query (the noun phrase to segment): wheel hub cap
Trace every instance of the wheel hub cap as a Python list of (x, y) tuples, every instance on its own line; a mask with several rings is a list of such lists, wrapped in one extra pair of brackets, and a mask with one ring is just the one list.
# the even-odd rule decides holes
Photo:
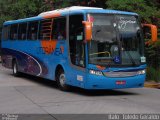
[(65, 76), (66, 75), (62, 74), (60, 76), (60, 82), (61, 86), (64, 86), (65, 84)]

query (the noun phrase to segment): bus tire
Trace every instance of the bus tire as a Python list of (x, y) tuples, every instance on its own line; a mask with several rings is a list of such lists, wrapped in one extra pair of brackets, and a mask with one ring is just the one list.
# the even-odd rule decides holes
[(19, 76), (20, 74), (18, 71), (18, 65), (16, 61), (17, 60), (13, 60), (12, 64), (12, 68), (13, 74), (15, 77)]
[(59, 69), (56, 76), (57, 76), (56, 79), (58, 86), (60, 89), (60, 90), (65, 91), (69, 91), (70, 87), (67, 85), (66, 85), (65, 81), (66, 83), (66, 79), (65, 74), (63, 69)]

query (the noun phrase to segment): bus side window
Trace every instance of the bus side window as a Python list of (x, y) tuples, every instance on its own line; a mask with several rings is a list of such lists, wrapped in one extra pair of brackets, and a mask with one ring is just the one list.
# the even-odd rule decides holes
[(18, 24), (13, 24), (12, 26), (11, 24), (10, 36), (10, 40), (16, 40), (18, 37), (18, 32), (17, 34), (18, 30)]
[(51, 33), (52, 35), (52, 19), (46, 19), (41, 21), (40, 20), (39, 30), (40, 28), (39, 33), (39, 39), (42, 40), (51, 40), (51, 35), (52, 37)]
[(61, 40), (65, 40), (66, 38), (66, 18), (62, 17), (63, 18), (57, 18), (53, 20), (52, 31), (52, 39)]
[(9, 36), (10, 26), (5, 26), (4, 25), (3, 30), (2, 40), (8, 40), (9, 38)]
[(37, 40), (38, 30), (38, 21), (33, 21), (35, 22), (29, 22), (28, 25), (28, 30), (27, 39), (30, 40)]
[(20, 25), (19, 23), (18, 34), (18, 39), (21, 40), (26, 40), (27, 28), (27, 23), (21, 23)]

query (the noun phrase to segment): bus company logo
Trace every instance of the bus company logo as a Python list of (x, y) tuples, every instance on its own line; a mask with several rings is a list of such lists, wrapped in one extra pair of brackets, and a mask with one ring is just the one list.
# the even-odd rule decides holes
[(55, 55), (59, 55), (64, 53), (64, 46), (61, 45), (60, 47), (56, 47), (57, 45), (57, 40), (51, 40), (49, 41), (41, 41), (41, 47), (38, 48), (37, 53), (40, 54), (53, 54), (54, 52)]
[(49, 54), (53, 53), (53, 52), (55, 49), (57, 44), (57, 40), (53, 40), (45, 41), (47, 40), (42, 40), (41, 43), (41, 47), (42, 45), (41, 49), (42, 48), (45, 54)]
[(128, 23), (129, 24), (135, 24), (137, 22), (134, 20), (126, 20), (124, 17), (120, 17), (120, 21), (119, 24), (120, 22), (119, 28), (121, 29), (125, 29)]
[(37, 50), (37, 54), (49, 54), (60, 55), (64, 53), (64, 48), (65, 47), (61, 46), (58, 48), (53, 48), (50, 46), (48, 47), (38, 47)]

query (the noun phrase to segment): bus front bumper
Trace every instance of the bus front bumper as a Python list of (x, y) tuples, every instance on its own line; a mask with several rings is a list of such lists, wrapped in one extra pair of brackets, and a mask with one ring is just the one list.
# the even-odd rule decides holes
[(85, 83), (85, 89), (117, 89), (132, 88), (136, 88), (143, 87), (144, 85), (146, 75), (145, 74), (141, 75), (138, 75), (130, 77), (122, 77), (116, 78), (118, 77), (114, 78), (108, 77), (101, 75), (103, 76), (99, 76), (90, 74), (89, 73), (88, 78)]

